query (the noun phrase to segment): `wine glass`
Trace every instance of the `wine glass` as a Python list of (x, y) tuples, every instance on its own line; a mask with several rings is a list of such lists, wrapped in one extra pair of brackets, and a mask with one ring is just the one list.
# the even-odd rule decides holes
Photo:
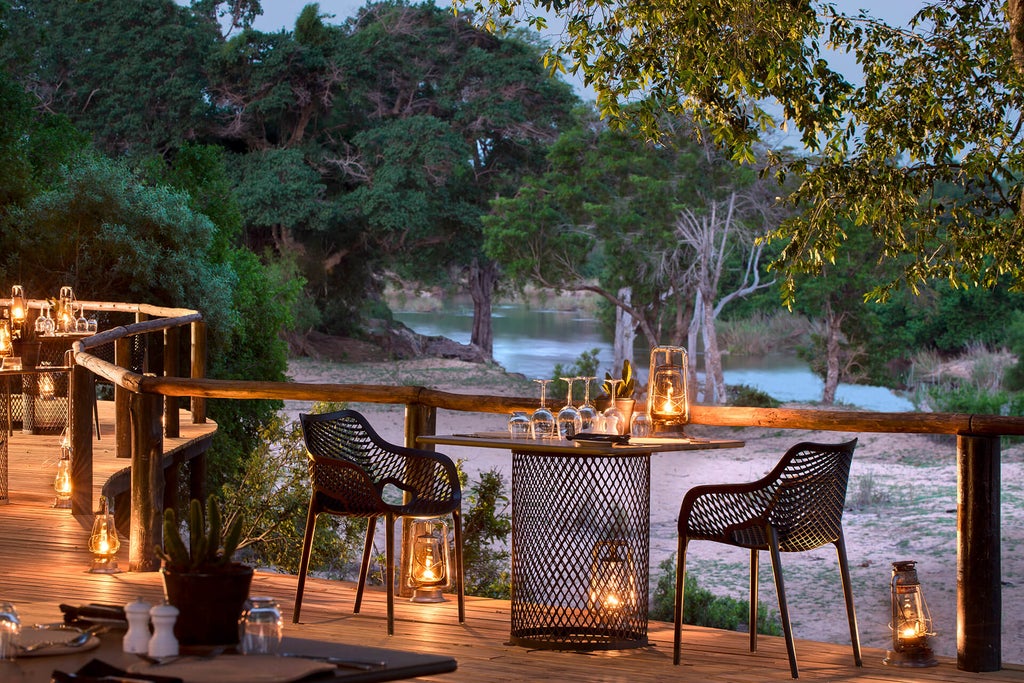
[(574, 377), (562, 377), (561, 380), (567, 383), (567, 398), (566, 405), (561, 408), (557, 416), (558, 432), (560, 437), (568, 439), (574, 436), (582, 431), (582, 418), (578, 410), (573, 406), (572, 399), (572, 390)]
[(606, 431), (610, 434), (622, 434), (629, 429), (629, 425), (624, 424), (625, 414), (617, 407), (617, 399), (618, 387), (625, 381), (622, 379), (611, 379), (610, 406), (603, 412), (606, 422)]
[(540, 405), (534, 412), (531, 417), (531, 429), (533, 438), (538, 439), (542, 439), (553, 438), (557, 436), (555, 415), (546, 407), (546, 386), (553, 380), (547, 379), (535, 379), (534, 382), (540, 384)]
[(585, 380), (584, 403), (578, 409), (582, 422), (581, 430), (585, 432), (589, 431), (593, 428), (595, 420), (598, 414), (596, 407), (590, 402), (590, 392), (591, 382), (597, 377), (589, 376), (575, 378)]

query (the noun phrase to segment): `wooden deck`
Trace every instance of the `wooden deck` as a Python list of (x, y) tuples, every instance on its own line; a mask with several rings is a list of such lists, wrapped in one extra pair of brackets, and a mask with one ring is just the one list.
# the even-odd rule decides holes
[[(759, 653), (748, 653), (746, 634), (691, 627), (683, 629), (684, 664), (672, 666), (672, 625), (653, 621), (649, 630), (651, 645), (640, 649), (592, 653), (540, 651), (507, 645), (509, 622), (509, 602), (467, 596), (467, 622), (458, 625), (454, 600), (438, 605), (413, 604), (401, 599), (396, 601), (396, 635), (386, 636), (385, 599), (382, 589), (368, 590), (361, 615), (352, 615), (354, 584), (310, 578), (305, 589), (302, 624), (291, 624), (295, 576), (258, 571), (251, 592), (275, 597), (282, 606), (288, 635), (455, 656), (459, 671), (422, 679), (434, 681), (663, 681), (668, 680), (750, 682), (791, 680), (783, 639), (762, 636)], [(0, 598), (15, 603), (25, 624), (60, 620), (59, 604), (109, 603), (122, 605), (140, 596), (152, 603), (163, 599), (159, 573), (88, 574), (90, 559), (86, 546), (91, 519), (76, 519), (68, 511), (51, 508), (58, 437), (15, 434), (10, 442), (10, 504), (0, 506)], [(953, 660), (940, 657), (940, 666), (927, 669), (900, 669), (883, 666), (884, 650), (866, 649), (864, 668), (854, 667), (849, 646), (798, 640), (797, 651), (803, 680), (885, 682), (976, 681), (1024, 681), (1024, 668), (1015, 666), (998, 672), (979, 674), (958, 671)], [(127, 466), (127, 461), (114, 458), (109, 410), (101, 412), (102, 440), (95, 443), (96, 489), (109, 475)], [(210, 427), (194, 426), (182, 418), (182, 439), (165, 441), (165, 448), (179, 447)], [(122, 565), (127, 565), (127, 551), (122, 544)]]

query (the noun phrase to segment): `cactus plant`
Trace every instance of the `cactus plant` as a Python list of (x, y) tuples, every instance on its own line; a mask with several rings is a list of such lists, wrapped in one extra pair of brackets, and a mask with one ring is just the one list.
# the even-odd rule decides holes
[(189, 541), (187, 545), (182, 537), (178, 518), (174, 508), (167, 508), (164, 512), (163, 528), (164, 546), (157, 549), (157, 555), (163, 560), (166, 571), (183, 572), (214, 572), (235, 565), (233, 558), (241, 537), (241, 518), (237, 518), (222, 535), (222, 519), (217, 499), (211, 495), (207, 500), (205, 517), (202, 503), (195, 498), (190, 502), (188, 523)]

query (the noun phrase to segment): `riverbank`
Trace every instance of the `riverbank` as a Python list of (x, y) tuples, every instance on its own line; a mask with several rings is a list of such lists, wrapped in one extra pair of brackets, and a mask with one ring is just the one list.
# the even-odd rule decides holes
[[(906, 434), (858, 434), (770, 429), (730, 429), (692, 426), (694, 435), (739, 437), (747, 442), (743, 449), (658, 455), (652, 459), (651, 523), (651, 576), (656, 580), (659, 564), (674, 553), (678, 507), (685, 492), (694, 485), (715, 482), (753, 481), (768, 471), (788, 447), (801, 440), (833, 442), (858, 437), (844, 522), (862, 641), (865, 645), (884, 648), (889, 642), (889, 581), (892, 561), (916, 559), (923, 588), (934, 617), (934, 649), (941, 655), (956, 656), (956, 471), (954, 438)], [(508, 374), (494, 365), (435, 359), (355, 363), (294, 359), (288, 370), (293, 380), (310, 382), (421, 385), (456, 393), (531, 396), (537, 389), (525, 376)], [(835, 555), (828, 547), (811, 552), (783, 556), (787, 592), (796, 637), (839, 643), (849, 642)], [(1003, 662), (1024, 663), (1024, 643), (1013, 634), (1024, 632), (1024, 557), (1017, 550), (1024, 540), (1024, 447), (1005, 445), (1002, 460), (1003, 633)], [(719, 594), (746, 598), (748, 554), (708, 543), (693, 543), (687, 564), (702, 584)], [(438, 411), (438, 433), (503, 430), (505, 418), (500, 415)], [(481, 472), (496, 469), (510, 482), (510, 457), (503, 451), (476, 452), (453, 448), (444, 451), (462, 463), (472, 480)], [(403, 406), (358, 405), (383, 437), (399, 444), (403, 437)], [(777, 604), (768, 560), (763, 558), (760, 584), (761, 600), (770, 607)], [(313, 406), (289, 401), (285, 410), (291, 418)]]

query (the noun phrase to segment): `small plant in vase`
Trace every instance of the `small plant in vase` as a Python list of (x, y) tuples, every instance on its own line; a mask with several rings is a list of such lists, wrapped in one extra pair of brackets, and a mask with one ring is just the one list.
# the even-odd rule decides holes
[(615, 378), (609, 373), (605, 373), (605, 379), (602, 384), (602, 389), (607, 396), (602, 403), (598, 403), (599, 407), (603, 405), (606, 409), (606, 417), (609, 411), (613, 411), (619, 422), (617, 430), (619, 434), (629, 434), (632, 415), (634, 410), (635, 403), (634, 394), (636, 386), (636, 382), (631, 363), (627, 358), (622, 363), (620, 378)]
[(241, 538), (241, 518), (236, 519), (224, 530), (218, 500), (212, 496), (207, 499), (205, 514), (201, 501), (192, 499), (189, 509), (187, 543), (182, 534), (182, 527), (173, 508), (165, 509), (163, 524), (164, 546), (156, 550), (163, 563), (162, 572), (167, 602), (180, 610), (174, 633), (181, 645), (224, 646), (238, 644), (238, 622), (248, 596), (254, 568), (235, 561), (234, 556)]

